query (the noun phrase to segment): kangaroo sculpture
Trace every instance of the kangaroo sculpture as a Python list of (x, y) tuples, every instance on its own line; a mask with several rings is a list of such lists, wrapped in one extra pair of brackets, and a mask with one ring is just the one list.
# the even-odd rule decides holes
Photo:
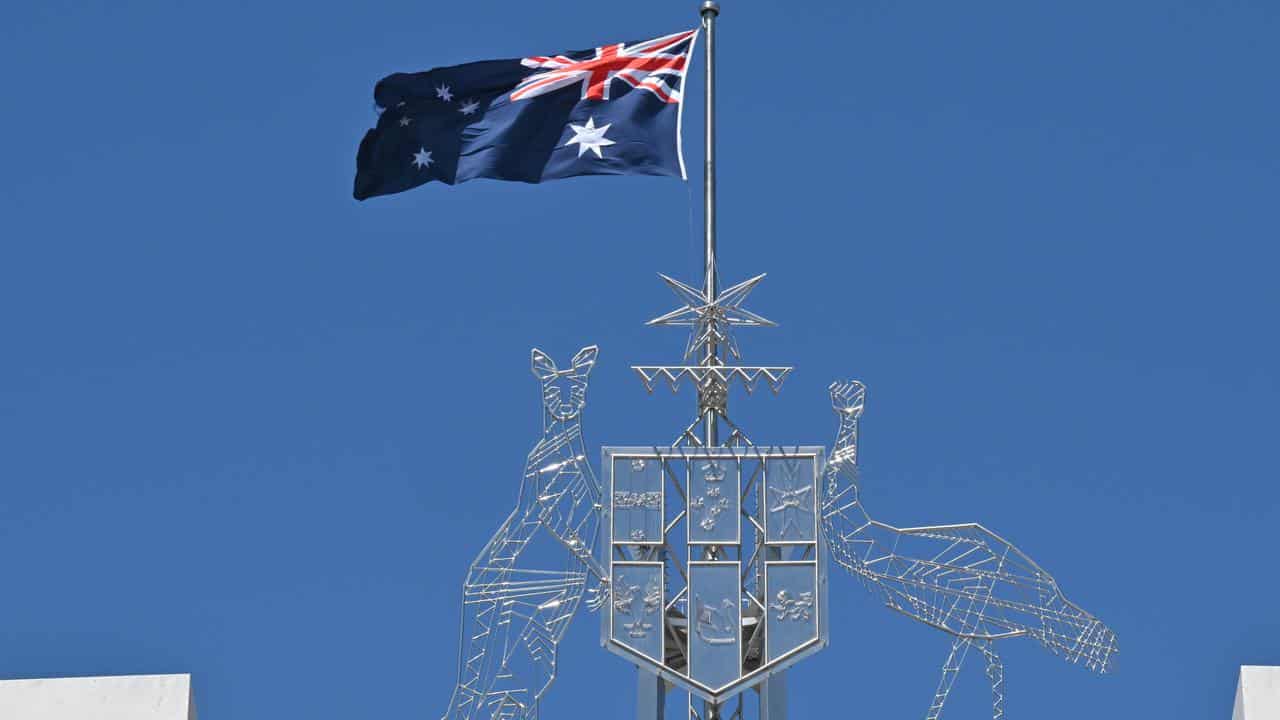
[(979, 650), (987, 661), (986, 672), (992, 688), (993, 718), (1001, 720), (1004, 710), (1003, 666), (995, 647), (995, 641), (1019, 637), (1034, 638), (1048, 651), (1100, 673), (1106, 672), (1117, 649), (1115, 634), (1094, 617), (1065, 598), (1054, 579), (1012, 544), (976, 523), (906, 528), (897, 528), (871, 519), (859, 498), (857, 459), (859, 421), (865, 404), (865, 387), (856, 381), (830, 385), (833, 407), (839, 417), (839, 429), (825, 472), (826, 487), (822, 523), (833, 559), (880, 595), (888, 607), (951, 636), (952, 643), (935, 696), (927, 713), (928, 720), (937, 720), (970, 646)]
[[(582, 600), (589, 573), (604, 577), (594, 556), (599, 534), (600, 487), (589, 465), (580, 423), (589, 377), (599, 351), (591, 345), (576, 353), (569, 367), (562, 370), (542, 350), (532, 350), (532, 371), (541, 386), (543, 433), (529, 454), (516, 506), (474, 560), (465, 582), (458, 681), (445, 716), (446, 720), (537, 720), (538, 702), (555, 678), (558, 646)], [(539, 537), (552, 540), (549, 548), (536, 548)]]

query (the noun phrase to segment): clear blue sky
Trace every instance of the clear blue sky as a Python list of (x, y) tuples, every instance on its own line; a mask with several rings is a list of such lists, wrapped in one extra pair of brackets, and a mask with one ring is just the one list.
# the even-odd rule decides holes
[[(0, 677), (192, 671), (202, 717), (244, 720), (439, 717), (454, 679), (460, 581), (471, 556), (509, 509), (540, 415), (527, 352), (536, 344), (562, 361), (588, 342), (602, 347), (585, 418), (591, 444), (662, 443), (690, 417), (692, 396), (646, 395), (628, 365), (677, 359), (684, 336), (641, 323), (673, 305), (656, 272), (691, 280), (700, 257), (698, 185), (657, 178), (585, 178), (531, 186), (482, 181), (357, 203), (350, 196), (357, 142), (374, 120), (370, 92), (385, 73), (649, 37), (693, 25), (696, 2), (243, 3), (81, 2), (7, 3), (0, 13), (0, 158)], [(748, 360), (798, 367), (781, 396), (731, 400), (757, 442), (830, 443), (834, 426), (824, 388), (833, 378), (860, 377), (871, 389), (864, 431), (865, 500), (875, 516), (902, 525), (980, 520), (1023, 547), (1120, 635), (1119, 671), (1099, 679), (1024, 642), (1005, 644), (1009, 712), (1016, 717), (1226, 717), (1238, 663), (1280, 664), (1277, 448), (1280, 166), (1280, 6), (1270, 2), (725, 2), (722, 20), (721, 237), (725, 281), (769, 271), (751, 306), (782, 325), (740, 336)], [(835, 576), (833, 644), (793, 676), (793, 717), (913, 718), (924, 714), (948, 645), (942, 636), (879, 607), (852, 578)], [(597, 616), (581, 616), (571, 631), (545, 718), (630, 717), (634, 671), (596, 646)], [(959, 680), (952, 717), (983, 717), (989, 693), (976, 663)], [(686, 115), (690, 167), (699, 167), (697, 95)]]

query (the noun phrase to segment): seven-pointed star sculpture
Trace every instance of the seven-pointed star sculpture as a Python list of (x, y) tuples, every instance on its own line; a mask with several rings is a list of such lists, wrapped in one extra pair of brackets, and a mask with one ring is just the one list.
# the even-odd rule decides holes
[(606, 124), (597, 128), (594, 124), (594, 117), (589, 117), (585, 125), (569, 124), (575, 135), (565, 143), (565, 147), (578, 143), (578, 157), (582, 156), (588, 150), (593, 151), (597, 158), (603, 158), (601, 148), (607, 146), (615, 144), (615, 141), (606, 138), (605, 134), (612, 124)]
[(761, 327), (773, 327), (777, 324), (741, 307), (747, 296), (766, 275), (759, 275), (719, 292), (715, 298), (709, 299), (702, 290), (692, 287), (665, 275), (658, 274), (685, 304), (681, 307), (649, 321), (647, 325), (689, 326), (693, 327), (685, 354), (686, 359), (709, 344), (724, 345), (735, 360), (741, 357), (731, 332), (732, 326)]

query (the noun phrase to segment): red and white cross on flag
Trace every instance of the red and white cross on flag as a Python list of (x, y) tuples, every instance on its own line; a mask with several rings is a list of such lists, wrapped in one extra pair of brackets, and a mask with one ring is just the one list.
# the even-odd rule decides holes
[(690, 30), (631, 45), (621, 43), (595, 48), (594, 57), (576, 59), (563, 55), (523, 58), (521, 62), (523, 66), (546, 70), (528, 76), (519, 83), (510, 95), (512, 102), (539, 96), (580, 82), (582, 99), (609, 100), (611, 83), (616, 80), (624, 82), (636, 89), (651, 92), (667, 103), (679, 103), (681, 96), (680, 85), (691, 53), (696, 30)]

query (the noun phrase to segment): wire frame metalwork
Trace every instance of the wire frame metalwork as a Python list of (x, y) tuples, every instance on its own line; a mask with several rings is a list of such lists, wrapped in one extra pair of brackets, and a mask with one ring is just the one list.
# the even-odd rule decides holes
[[(969, 650), (976, 649), (985, 662), (995, 720), (1004, 715), (1004, 671), (996, 642), (1021, 637), (1032, 638), (1053, 654), (1102, 674), (1111, 667), (1118, 643), (1111, 629), (1063, 596), (1055, 579), (1015, 546), (978, 523), (900, 528), (872, 519), (860, 499), (857, 468), (859, 423), (865, 406), (865, 386), (855, 381), (830, 385), (832, 405), (839, 418), (835, 444), (822, 464), (822, 448), (772, 448), (755, 445), (727, 415), (728, 386), (736, 380), (749, 390), (763, 377), (775, 393), (791, 368), (725, 365), (714, 351), (703, 354), (698, 365), (635, 367), (648, 391), (661, 379), (674, 389), (687, 378), (698, 392), (698, 417), (666, 447), (604, 449), (610, 480), (606, 499), (589, 464), (580, 424), (588, 380), (599, 351), (586, 347), (562, 370), (546, 354), (534, 349), (531, 366), (542, 393), (543, 434), (528, 456), (517, 505), (472, 563), (463, 591), (463, 622), (457, 682), (445, 717), (451, 720), (536, 720), (539, 701), (556, 677), (557, 648), (580, 605), (605, 610), (601, 641), (610, 649), (691, 692), (690, 718), (742, 718), (742, 696), (733, 708), (725, 701), (753, 683), (764, 697), (770, 676), (827, 644), (824, 551), (897, 612), (946, 634), (952, 640), (926, 719), (938, 720)], [(758, 276), (707, 301), (682, 284), (664, 278), (685, 304), (651, 324), (691, 326), (690, 349), (707, 343), (731, 346), (730, 358), (739, 359), (731, 328), (773, 324), (740, 307)], [(810, 487), (768, 484), (761, 471), (769, 461), (808, 455), (821, 475)], [(617, 460), (662, 468), (654, 486), (618, 486), (614, 473)], [(716, 677), (698, 677), (698, 655), (731, 645), (730, 661), (702, 660), (724, 671)], [(620, 511), (656, 510), (656, 521), (633, 521), (621, 531), (613, 525)], [(554, 563), (527, 552), (538, 537), (558, 549)], [(812, 501), (819, 511), (808, 526), (785, 512)], [(712, 596), (730, 574), (736, 602)], [(736, 469), (735, 483), (724, 483), (724, 462)], [(735, 535), (717, 519), (734, 516)], [(731, 495), (710, 491), (711, 485), (733, 487)], [(603, 564), (596, 554), (602, 538), (607, 551)], [(668, 488), (677, 501), (668, 512)], [(797, 635), (788, 620), (809, 634)]]
[[(649, 392), (664, 383), (673, 391), (690, 384), (697, 393), (697, 415), (667, 447), (604, 449), (609, 495), (617, 492), (617, 461), (658, 462), (663, 469), (660, 533), (652, 533), (646, 524), (643, 535), (628, 543), (627, 531), (608, 522), (612, 566), (623, 565), (631, 574), (624, 585), (619, 577), (611, 584), (615, 599), (632, 616), (648, 607), (639, 603), (638, 560), (663, 562), (661, 621), (665, 630), (661, 647), (637, 646), (606, 617), (602, 625), (602, 644), (690, 694), (689, 717), (704, 720), (742, 717), (744, 688), (759, 691), (761, 720), (785, 720), (785, 669), (827, 645), (826, 564), (819, 521), (825, 448), (758, 446), (731, 419), (726, 405), (731, 385), (750, 393), (763, 383), (776, 395), (792, 368), (739, 364), (742, 358), (733, 330), (744, 327), (771, 327), (775, 323), (743, 307), (764, 274), (720, 290), (712, 262), (701, 290), (661, 275), (681, 305), (649, 322), (653, 326), (685, 326), (690, 332), (681, 364), (632, 366)], [(770, 473), (770, 463), (807, 463), (808, 473), (799, 472), (783, 483), (784, 473)], [(733, 468), (699, 484), (707, 463), (730, 462)], [(651, 702), (638, 711), (643, 720), (657, 718)], [(713, 536), (722, 524), (735, 530), (733, 536)], [(729, 590), (729, 565), (738, 579)], [(616, 512), (616, 503), (605, 502), (605, 512)], [(736, 499), (726, 502), (729, 487)]]
[(1099, 673), (1107, 672), (1118, 649), (1115, 634), (1095, 617), (1067, 599), (1052, 576), (1011, 543), (977, 523), (900, 528), (872, 519), (860, 499), (857, 466), (859, 422), (865, 406), (866, 386), (856, 381), (831, 384), (829, 393), (839, 421), (835, 444), (826, 467), (826, 492), (822, 521), (832, 560), (862, 580), (891, 609), (948, 635), (953, 639), (927, 719), (937, 720), (970, 647), (983, 654), (992, 691), (993, 717), (999, 720), (1004, 714), (1004, 671), (995, 643), (1023, 636), (1037, 641), (1049, 652)]
[[(589, 377), (599, 352), (591, 345), (575, 355), (569, 367), (561, 369), (542, 350), (532, 350), (532, 371), (541, 388), (543, 432), (528, 457), (516, 506), (471, 564), (464, 586), (458, 680), (444, 717), (450, 720), (531, 720), (538, 717), (538, 702), (556, 678), (557, 649), (586, 592), (589, 576), (603, 577), (594, 554), (600, 533), (599, 484), (589, 465), (580, 423)], [(529, 552), (538, 539), (551, 540), (555, 560)], [(596, 607), (605, 595), (597, 588), (593, 591)]]

